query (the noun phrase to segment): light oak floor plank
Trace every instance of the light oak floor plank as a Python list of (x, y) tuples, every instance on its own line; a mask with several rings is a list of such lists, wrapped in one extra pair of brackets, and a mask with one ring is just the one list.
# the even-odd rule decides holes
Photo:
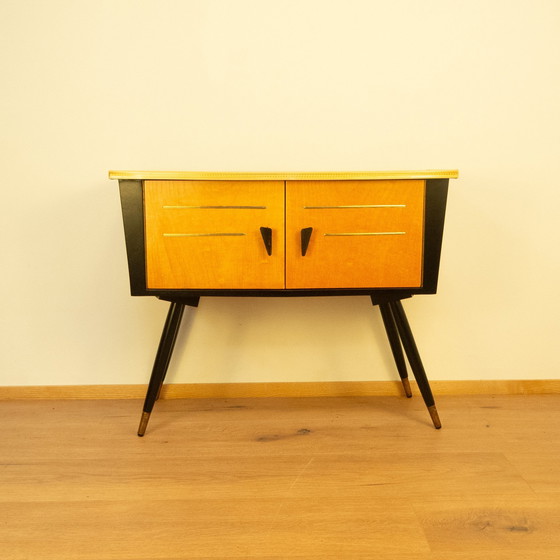
[(144, 439), (135, 435), (142, 402), (137, 400), (0, 401), (0, 539), (3, 559), (107, 560), (286, 559), (358, 559), (375, 557), (402, 560), (552, 559), (560, 556), (560, 395), (441, 396), (437, 402), (444, 429), (434, 430), (421, 399), (392, 397), (159, 400)]
[(554, 496), (500, 495), (473, 499), (465, 496), (462, 500), (428, 500), (421, 504), (415, 504), (415, 508), (432, 550), (440, 552), (454, 552), (459, 542), (463, 551), (482, 552), (525, 550), (528, 558), (534, 558), (533, 551), (555, 551), (560, 555), (560, 501)]

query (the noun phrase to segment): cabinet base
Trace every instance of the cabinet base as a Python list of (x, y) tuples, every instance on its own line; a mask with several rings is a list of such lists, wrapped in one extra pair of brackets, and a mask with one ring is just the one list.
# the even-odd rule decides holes
[[(372, 297), (372, 303), (379, 306), (390, 345), (406, 396), (410, 398), (412, 394), (404, 355), (405, 353), (435, 428), (438, 429), (442, 427), (427, 377), (425, 372), (407, 319), (400, 299), (385, 299), (380, 301), (377, 297)], [(176, 338), (179, 330), (184, 308), (189, 303), (176, 301), (171, 304), (163, 331), (150, 380), (138, 431), (138, 436), (144, 436), (154, 404), (159, 397), (161, 389), (172, 354)]]

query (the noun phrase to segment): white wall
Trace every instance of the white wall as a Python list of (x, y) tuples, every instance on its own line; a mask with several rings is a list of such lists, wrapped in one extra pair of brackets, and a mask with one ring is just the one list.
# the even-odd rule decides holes
[[(560, 377), (558, 280), (560, 276), (558, 167), (560, 150), (560, 4), (557, 0), (391, 0), (137, 0), (5, 0), (0, 3), (1, 77), (1, 281), (0, 385), (142, 383), (147, 380), (167, 305), (152, 298), (130, 298), (117, 184), (107, 179), (108, 169), (237, 170), (360, 170), (460, 168), (461, 179), (451, 182), (439, 294), (411, 299), (406, 307), (431, 379), (519, 379)], [(206, 299), (186, 321), (168, 379), (172, 382), (298, 381), (396, 379), (378, 313), (366, 297), (305, 299)]]

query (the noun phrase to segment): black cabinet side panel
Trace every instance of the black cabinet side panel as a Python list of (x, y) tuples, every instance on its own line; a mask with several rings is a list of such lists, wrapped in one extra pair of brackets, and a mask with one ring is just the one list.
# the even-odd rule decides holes
[(119, 180), (119, 186), (122, 210), (130, 281), (131, 295), (146, 295), (146, 286), (144, 230), (143, 187), (141, 180)]
[(448, 189), (448, 179), (430, 179), (426, 181), (426, 206), (424, 240), (424, 255), (423, 288), (420, 293), (436, 293), (437, 289), (442, 244)]

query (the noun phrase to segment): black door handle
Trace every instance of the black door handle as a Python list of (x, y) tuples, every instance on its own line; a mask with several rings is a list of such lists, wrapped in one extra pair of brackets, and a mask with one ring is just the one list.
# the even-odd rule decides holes
[(267, 227), (260, 227), (260, 231), (266, 250), (267, 253), (270, 257), (272, 254), (272, 229)]
[(301, 231), (301, 252), (302, 256), (305, 256), (307, 252), (313, 230), (312, 226), (307, 228), (303, 228)]

